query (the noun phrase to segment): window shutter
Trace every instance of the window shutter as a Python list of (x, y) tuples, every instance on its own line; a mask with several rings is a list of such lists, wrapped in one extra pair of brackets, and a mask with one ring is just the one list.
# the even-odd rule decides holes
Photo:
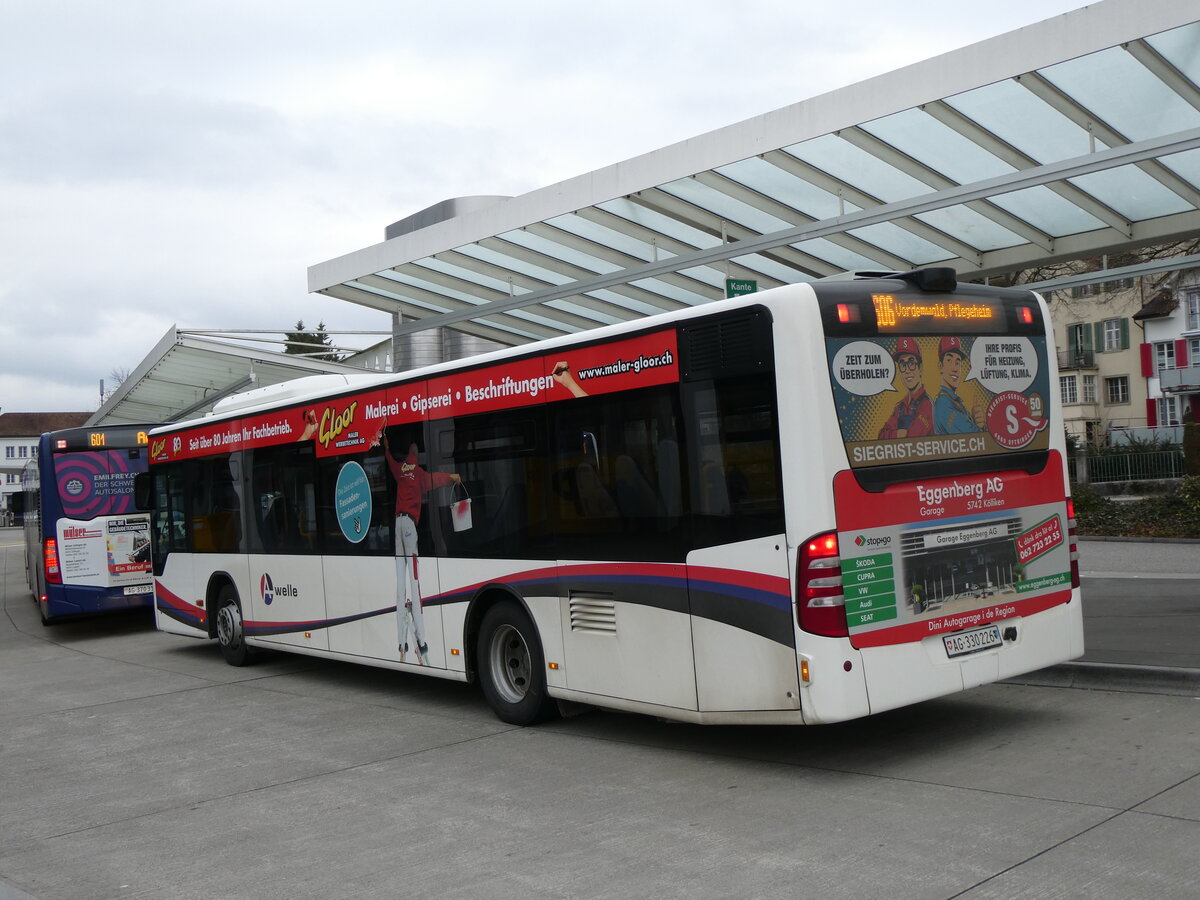
[(1153, 345), (1149, 343), (1144, 343), (1140, 345), (1141, 365), (1141, 373), (1143, 377), (1152, 377), (1154, 374), (1154, 366)]
[(1175, 342), (1175, 362), (1176, 368), (1186, 368), (1189, 366), (1188, 353), (1188, 342), (1184, 339), (1177, 339)]
[(1148, 427), (1157, 427), (1157, 401), (1154, 399), (1146, 399), (1146, 415)]
[(1093, 346), (1097, 351), (1101, 351), (1107, 349), (1104, 337), (1104, 322), (1097, 322), (1093, 324)]
[(1129, 348), (1130, 344), (1129, 339), (1129, 322), (1128, 318), (1121, 318), (1120, 323), (1120, 348), (1124, 350)]

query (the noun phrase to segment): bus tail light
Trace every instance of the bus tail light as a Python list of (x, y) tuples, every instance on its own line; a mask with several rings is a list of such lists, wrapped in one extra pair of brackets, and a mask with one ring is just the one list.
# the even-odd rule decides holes
[(1079, 588), (1081, 583), (1079, 565), (1077, 539), (1077, 527), (1073, 499), (1068, 497), (1066, 501), (1068, 518), (1068, 536), (1070, 560), (1071, 584), (1072, 588)]
[(807, 632), (823, 636), (842, 637), (849, 636), (842, 583), (839, 552), (836, 532), (828, 532), (812, 538), (801, 546), (799, 555), (798, 578), (797, 621), (800, 628)]
[(43, 555), (46, 581), (49, 583), (58, 584), (62, 584), (62, 579), (57, 548), (57, 541), (53, 538), (46, 538), (44, 545), (44, 553)]

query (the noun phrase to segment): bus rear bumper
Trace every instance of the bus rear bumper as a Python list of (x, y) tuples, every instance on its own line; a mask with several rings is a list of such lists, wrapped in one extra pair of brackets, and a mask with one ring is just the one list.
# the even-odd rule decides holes
[(865, 649), (862, 654), (870, 713), (876, 713), (1024, 674), (1074, 659), (1083, 654), (1082, 610), (1078, 589), (1074, 589), (1071, 601), (1025, 617), (1015, 617), (995, 623), (1006, 636), (1000, 647), (949, 659), (942, 635), (934, 635), (917, 642)]

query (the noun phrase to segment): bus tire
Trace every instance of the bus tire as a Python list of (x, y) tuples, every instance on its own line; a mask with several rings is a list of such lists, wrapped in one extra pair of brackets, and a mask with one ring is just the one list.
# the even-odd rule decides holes
[(522, 726), (534, 724), (553, 717), (557, 712), (557, 705), (547, 692), (544, 657), (533, 621), (522, 607), (511, 601), (503, 601), (490, 608), (483, 617), (480, 628), (476, 656), (482, 690), (488, 703), (499, 718), (506, 723)]
[(231, 665), (240, 667), (249, 663), (253, 656), (245, 641), (245, 633), (242, 615), (236, 591), (231, 585), (226, 584), (220, 589), (217, 599), (216, 627), (217, 639), (223, 658)]

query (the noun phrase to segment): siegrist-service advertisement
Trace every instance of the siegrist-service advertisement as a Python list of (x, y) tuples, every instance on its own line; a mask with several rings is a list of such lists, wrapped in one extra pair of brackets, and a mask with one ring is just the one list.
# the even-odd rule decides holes
[(855, 468), (1047, 448), (1049, 379), (1045, 337), (929, 335), (826, 339), (827, 353), (839, 423), (851, 467)]

